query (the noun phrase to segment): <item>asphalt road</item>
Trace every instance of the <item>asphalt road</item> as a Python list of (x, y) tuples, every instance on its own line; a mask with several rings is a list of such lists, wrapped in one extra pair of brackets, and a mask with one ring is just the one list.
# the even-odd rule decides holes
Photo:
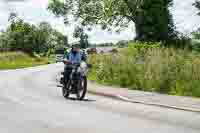
[(58, 76), (58, 72), (61, 71), (63, 66), (60, 64), (53, 64), (55, 65), (43, 66), (34, 68), (11, 71), (0, 71), (0, 132), (5, 133), (77, 133), (135, 133), (200, 133), (200, 114), (198, 113), (175, 110), (151, 106), (147, 106), (139, 104), (128, 103), (103, 97), (88, 94), (85, 101), (67, 100), (62, 97), (61, 89), (57, 87), (56, 79)]

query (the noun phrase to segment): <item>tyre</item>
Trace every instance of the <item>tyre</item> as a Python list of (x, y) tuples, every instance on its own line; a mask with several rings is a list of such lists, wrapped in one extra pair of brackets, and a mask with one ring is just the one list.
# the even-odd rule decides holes
[(77, 96), (78, 101), (79, 100), (83, 100), (86, 94), (87, 90), (87, 78), (85, 75), (82, 79), (81, 81), (80, 79), (79, 86), (77, 91), (77, 95), (76, 93)]

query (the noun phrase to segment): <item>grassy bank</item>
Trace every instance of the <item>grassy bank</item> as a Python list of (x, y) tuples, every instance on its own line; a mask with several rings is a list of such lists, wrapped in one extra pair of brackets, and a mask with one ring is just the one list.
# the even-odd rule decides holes
[(0, 70), (5, 69), (11, 69), (22, 68), (35, 66), (39, 65), (48, 64), (48, 60), (47, 58), (31, 57), (28, 55), (24, 53), (20, 52), (3, 52), (1, 53), (0, 54)]
[(166, 94), (179, 95), (200, 97), (200, 54), (194, 53), (190, 51), (171, 48), (162, 48), (158, 45), (154, 45), (150, 46), (139, 44), (132, 44), (127, 48), (120, 50), (120, 52), (116, 54), (102, 55), (94, 55), (90, 56), (90, 63), (95, 65), (89, 75), (89, 78), (96, 81), (100, 83), (111, 85), (116, 85), (122, 87), (126, 87), (132, 89), (147, 91), (153, 91)]

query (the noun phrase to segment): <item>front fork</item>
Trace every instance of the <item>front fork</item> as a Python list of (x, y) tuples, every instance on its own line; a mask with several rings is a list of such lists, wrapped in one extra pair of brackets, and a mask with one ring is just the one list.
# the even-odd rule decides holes
[(80, 87), (81, 78), (81, 74), (79, 72), (78, 73), (76, 69), (75, 71), (73, 71), (70, 78), (72, 83), (71, 82), (72, 88), (73, 90), (77, 92), (79, 91)]
[(71, 92), (76, 93), (78, 90), (80, 86), (81, 78), (81, 74), (77, 72), (77, 69), (73, 69), (72, 72), (71, 72), (69, 77), (66, 77), (65, 72), (62, 72), (63, 77), (61, 78), (60, 82), (64, 87), (70, 91), (73, 91)]

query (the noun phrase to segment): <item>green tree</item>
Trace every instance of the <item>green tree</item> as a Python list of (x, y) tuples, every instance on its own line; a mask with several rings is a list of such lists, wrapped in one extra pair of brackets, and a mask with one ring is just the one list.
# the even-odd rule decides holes
[(10, 45), (11, 50), (20, 50), (28, 52), (30, 52), (32, 48), (31, 49), (31, 45), (30, 43), (26, 43), (28, 36), (29, 38), (30, 32), (32, 29), (31, 25), (28, 25), (30, 24), (24, 22), (23, 20), (19, 19), (16, 20), (11, 22), (10, 26), (7, 29), (7, 33), (6, 33), (8, 37), (7, 43), (9, 47)]
[(50, 49), (54, 49), (54, 48), (68, 45), (68, 40), (67, 36), (64, 35), (56, 30), (52, 28), (50, 24), (46, 22), (42, 22), (37, 25), (33, 25), (29, 23), (23, 21), (22, 19), (18, 18), (17, 14), (13, 13), (11, 13), (9, 19), (10, 24), (9, 25), (5, 31), (0, 32), (0, 49), (3, 50), (7, 49), (15, 51), (23, 51), (32, 55), (35, 53), (40, 54), (46, 54), (49, 50)]
[(193, 5), (199, 10), (197, 14), (200, 16), (200, 0), (196, 0), (194, 4)]
[(63, 37), (64, 46), (66, 47), (69, 47), (68, 38), (65, 34)]
[(68, 41), (68, 37), (65, 35), (64, 35), (61, 33), (55, 30), (54, 30), (52, 34), (52, 43), (53, 41), (52, 46), (55, 48), (60, 48), (63, 47), (61, 48), (68, 47), (69, 46)]
[[(199, 26), (197, 30), (192, 32), (191, 35), (192, 33), (192, 48), (195, 50), (200, 51), (200, 28)], [(198, 10), (197, 15), (200, 16), (200, 0), (196, 0), (194, 4), (193, 4)]]
[(34, 48), (37, 53), (44, 53), (48, 51), (48, 49), (50, 46), (51, 41), (50, 38), (53, 30), (50, 24), (46, 22), (41, 22), (36, 29), (35, 34), (36, 43)]
[(71, 17), (68, 15), (73, 15), (75, 19), (81, 21), (82, 25), (85, 26), (101, 25), (102, 29), (106, 29), (111, 30), (115, 27), (116, 31), (120, 31), (122, 29), (127, 27), (131, 23), (135, 23), (136, 31), (136, 39), (143, 41), (159, 41), (171, 39), (171, 38), (176, 36), (176, 32), (174, 30), (173, 20), (168, 8), (172, 5), (172, 0), (65, 0), (65, 2), (61, 2), (60, 0), (50, 0), (48, 9), (58, 16), (64, 16), (65, 20), (65, 23), (69, 23)]
[(80, 40), (81, 49), (82, 48), (87, 48), (89, 46), (88, 39), (88, 35), (85, 33), (83, 28), (78, 26), (77, 26), (74, 31), (73, 37), (74, 35), (75, 38), (79, 38)]
[(120, 40), (122, 41), (119, 41), (115, 44), (119, 47), (127, 47), (129, 42), (130, 41)]
[(9, 16), (8, 21), (11, 22), (11, 29), (12, 31), (15, 27), (14, 26), (14, 24), (17, 19), (17, 15), (18, 17), (17, 13), (13, 12), (11, 12)]

